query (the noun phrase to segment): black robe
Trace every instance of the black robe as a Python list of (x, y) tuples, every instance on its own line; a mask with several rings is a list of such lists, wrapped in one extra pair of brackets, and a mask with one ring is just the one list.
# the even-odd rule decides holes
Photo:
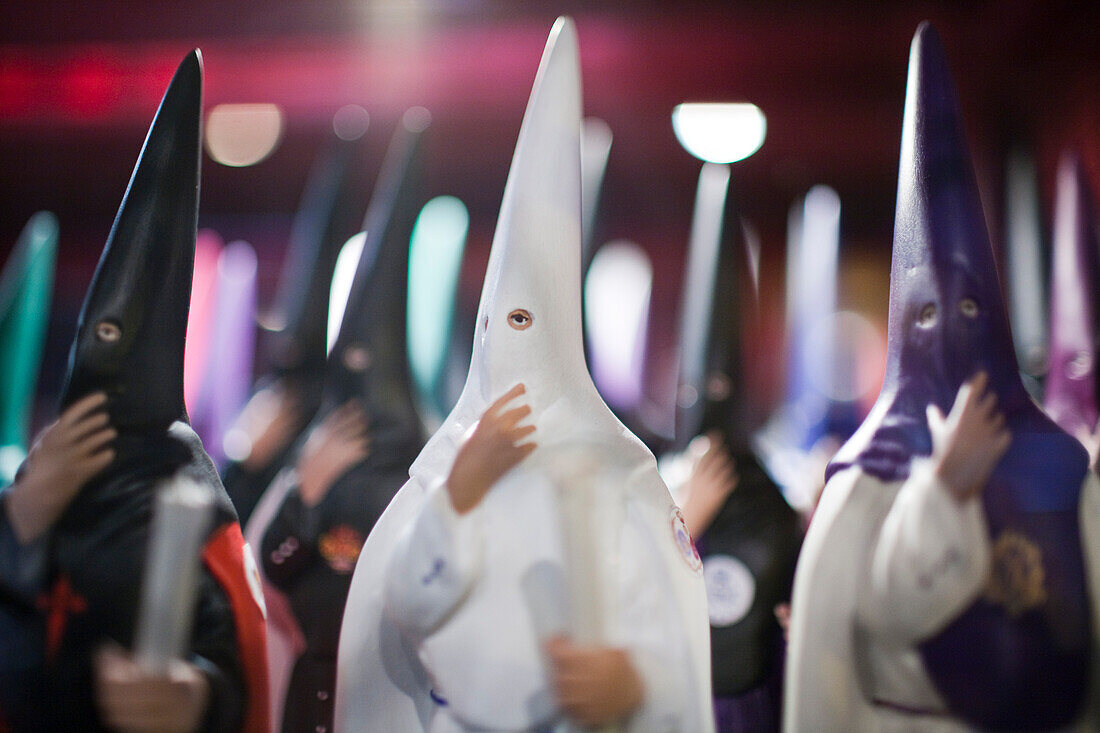
[(86, 484), (47, 534), (30, 546), (19, 546), (4, 513), (0, 513), (0, 627), (5, 635), (0, 647), (6, 655), (15, 650), (22, 660), (16, 663), (6, 657), (0, 670), (0, 719), (14, 730), (103, 730), (94, 699), (94, 653), (108, 641), (132, 649), (156, 490), (163, 480), (181, 474), (216, 491), (216, 518), (204, 549), (189, 661), (201, 668), (209, 682), (211, 694), (202, 729), (207, 731), (258, 730), (259, 720), (266, 721), (266, 657), (262, 612), (247, 580), (237, 517), (195, 432), (181, 422), (156, 434), (122, 432), (115, 443), (117, 458), (107, 470)]

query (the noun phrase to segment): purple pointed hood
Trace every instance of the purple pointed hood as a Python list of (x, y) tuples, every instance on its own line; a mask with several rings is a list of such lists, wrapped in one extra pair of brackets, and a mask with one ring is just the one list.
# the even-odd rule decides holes
[[(891, 275), (886, 376), (878, 400), (867, 419), (830, 465), (828, 475), (854, 463), (886, 481), (906, 477), (912, 457), (930, 454), (931, 444), (924, 410), (930, 402), (948, 412), (963, 381), (984, 369), (1011, 428), (1048, 422), (1029, 398), (1020, 380), (1008, 321), (953, 84), (941, 41), (928, 22), (919, 26), (911, 47), (900, 161)], [(1054, 429), (1049, 423), (1038, 430)]]
[(1097, 327), (1100, 322), (1100, 261), (1095, 223), (1094, 198), (1080, 160), (1076, 155), (1063, 155), (1058, 169), (1057, 194), (1054, 223), (1054, 249), (1052, 270), (1050, 368), (1047, 378), (1044, 406), (1051, 418), (1070, 434), (1077, 435), (1082, 429), (1091, 433), (1097, 422)]

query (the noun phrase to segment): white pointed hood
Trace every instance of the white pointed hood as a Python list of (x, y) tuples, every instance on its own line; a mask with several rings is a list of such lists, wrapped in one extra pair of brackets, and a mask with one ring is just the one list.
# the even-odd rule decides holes
[[(532, 407), (538, 445), (585, 440), (620, 440), (648, 453), (637, 439), (625, 429), (601, 399), (585, 366), (581, 322), (581, 176), (580, 161), (581, 93), (577, 38), (573, 21), (559, 17), (549, 36), (521, 127), (504, 194), (479, 305), (470, 368), (465, 387), (454, 409), (411, 467), (410, 474), (444, 474), (465, 434), (490, 404), (519, 381), (526, 385), (525, 401)], [(516, 328), (510, 318), (519, 310), (529, 317), (525, 328)]]

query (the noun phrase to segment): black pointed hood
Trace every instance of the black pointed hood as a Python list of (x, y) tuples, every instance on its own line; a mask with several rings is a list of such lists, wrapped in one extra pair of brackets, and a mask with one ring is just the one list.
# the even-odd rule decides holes
[(273, 306), (264, 314), (261, 325), (265, 328), (264, 347), (274, 375), (299, 382), (316, 382), (319, 391), (327, 355), (326, 333), (331, 282), (337, 256), (343, 243), (354, 233), (360, 212), (361, 193), (355, 185), (363, 146), (362, 139), (344, 140), (334, 135), (312, 167), (292, 228)]
[(183, 396), (183, 358), (195, 244), (200, 160), (202, 89), (202, 62), (197, 48), (184, 58), (166, 92), (147, 137), (85, 299), (78, 322), (61, 401), (62, 409), (92, 391), (105, 390), (110, 396), (111, 423), (120, 429), (164, 425), (186, 417)]
[(727, 195), (730, 171), (729, 166), (707, 163), (701, 172), (682, 297), (680, 331), (680, 362), (676, 401), (675, 449), (683, 449), (698, 434), (717, 429), (735, 453), (748, 451), (752, 426), (744, 388), (742, 302), (754, 302), (755, 292), (746, 297), (746, 288), (751, 289), (748, 274), (748, 256), (738, 211), (732, 196)]
[(365, 240), (336, 338), (326, 368), (321, 417), (350, 399), (358, 399), (369, 415), (373, 454), (381, 455), (383, 445), (415, 443), (418, 450), (421, 434), (408, 362), (406, 324), (409, 247), (416, 216), (425, 201), (420, 168), (420, 139), (430, 123), (430, 114), (422, 108), (414, 108), (405, 113), (391, 141), (364, 222)]
[(948, 412), (962, 383), (982, 369), (989, 374), (989, 384), (1013, 431), (1027, 424), (1038, 430), (1054, 429), (1028, 397), (1019, 376), (1012, 338), (953, 84), (941, 41), (927, 22), (919, 26), (911, 48), (900, 162), (890, 290), (886, 376), (877, 402), (867, 419), (830, 465), (829, 474), (854, 462), (886, 481), (907, 475), (911, 457), (930, 454), (931, 444), (924, 410), (930, 402)]

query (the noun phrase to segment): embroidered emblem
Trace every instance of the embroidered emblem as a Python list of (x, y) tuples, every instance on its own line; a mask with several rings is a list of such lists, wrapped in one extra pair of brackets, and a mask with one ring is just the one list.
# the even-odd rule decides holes
[(339, 574), (347, 574), (352, 572), (364, 542), (364, 538), (354, 529), (347, 525), (337, 525), (320, 536), (318, 543), (319, 550), (322, 556), (332, 569)]
[(46, 628), (47, 658), (53, 660), (59, 651), (70, 615), (84, 613), (87, 609), (87, 601), (74, 590), (67, 576), (61, 575), (55, 583), (49, 594), (43, 594), (37, 599), (36, 606), (46, 614)]
[(993, 547), (992, 570), (983, 596), (992, 603), (1004, 606), (1010, 616), (1016, 617), (1045, 603), (1047, 599), (1045, 587), (1045, 575), (1040, 548), (1021, 534), (1005, 530), (996, 540)]
[(755, 579), (747, 567), (738, 559), (725, 555), (710, 555), (703, 562), (703, 573), (707, 596), (707, 604), (711, 627), (722, 627), (732, 625), (743, 619), (752, 606), (755, 595)]
[(703, 565), (699, 554), (689, 534), (685, 521), (679, 508), (674, 506), (670, 518), (670, 524), (675, 541), (682, 557), (692, 571), (697, 573), (701, 572)]

